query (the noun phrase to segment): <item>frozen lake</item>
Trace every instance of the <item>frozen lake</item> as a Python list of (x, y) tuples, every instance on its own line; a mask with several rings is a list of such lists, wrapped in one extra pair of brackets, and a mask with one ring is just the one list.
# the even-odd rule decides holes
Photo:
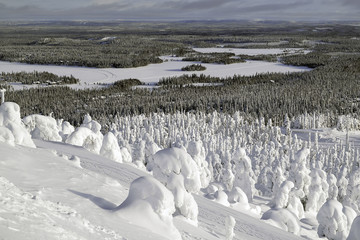
[[(307, 71), (312, 70), (306, 67), (298, 67), (285, 65), (277, 62), (253, 61), (248, 61), (244, 63), (236, 63), (227, 65), (219, 64), (201, 64), (206, 67), (206, 71), (181, 71), (182, 67), (199, 62), (189, 62), (181, 61), (181, 58), (166, 56), (161, 56), (164, 62), (159, 64), (150, 64), (146, 66), (134, 68), (96, 68), (80, 67), (30, 64), (19, 63), (0, 61), (0, 72), (18, 72), (23, 71), (27, 72), (38, 71), (44, 71), (53, 73), (60, 76), (64, 75), (68, 76), (72, 75), (80, 80), (80, 84), (68, 85), (74, 88), (79, 89), (86, 88), (99, 87), (99, 84), (110, 84), (116, 81), (131, 78), (135, 78), (147, 84), (155, 84), (161, 79), (167, 77), (180, 76), (184, 74), (203, 74), (218, 77), (231, 77), (234, 75), (242, 75), (247, 76), (259, 73), (278, 72), (294, 72)], [(270, 54), (268, 50), (279, 53), (280, 50), (268, 49), (242, 49), (243, 54)], [(25, 85), (13, 84), (14, 89), (21, 89), (25, 87), (37, 87), (37, 85)], [(212, 48), (218, 51), (222, 50), (226, 52), (230, 50), (223, 48)], [(205, 51), (211, 51), (211, 49), (202, 49)]]

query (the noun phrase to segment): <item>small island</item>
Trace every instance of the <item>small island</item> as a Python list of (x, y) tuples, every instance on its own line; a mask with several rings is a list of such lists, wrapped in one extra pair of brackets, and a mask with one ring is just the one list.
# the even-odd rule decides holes
[(206, 70), (206, 67), (205, 67), (200, 64), (194, 64), (186, 66), (180, 69), (183, 71), (202, 71)]

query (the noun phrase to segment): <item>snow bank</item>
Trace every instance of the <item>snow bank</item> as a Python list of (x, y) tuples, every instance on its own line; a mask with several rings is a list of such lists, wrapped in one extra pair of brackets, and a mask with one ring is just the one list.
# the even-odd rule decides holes
[(157, 180), (149, 176), (145, 176), (138, 178), (131, 183), (128, 196), (124, 202), (119, 206), (115, 210), (120, 216), (136, 224), (146, 228), (169, 239), (181, 239), (181, 236), (179, 232), (175, 227), (173, 223), (173, 219), (172, 215), (175, 211), (174, 202), (174, 198), (171, 192)]
[(20, 113), (20, 108), (18, 104), (10, 102), (4, 102), (0, 107), (0, 141), (5, 142), (11, 145), (18, 144), (30, 147), (36, 147), (32, 140), (30, 134), (29, 134), (21, 120)]
[(264, 220), (270, 224), (277, 227), (289, 232), (290, 232), (296, 235), (299, 235), (300, 231), (300, 223), (298, 218), (293, 213), (286, 209), (280, 208), (276, 209), (271, 209), (264, 213), (261, 219)]
[(149, 158), (149, 162), (147, 166), (148, 170), (153, 172), (153, 176), (165, 185), (174, 195), (175, 201), (175, 205), (181, 214), (187, 218), (192, 220), (196, 223), (197, 222), (198, 208), (196, 203), (191, 193), (195, 193), (199, 191), (201, 186), (201, 182), (200, 177), (196, 163), (184, 149), (174, 147), (158, 151), (156, 154)]
[(316, 217), (319, 224), (317, 232), (319, 237), (326, 237), (329, 239), (339, 240), (344, 239), (347, 237), (353, 220), (356, 214), (352, 213), (349, 207), (344, 207), (341, 203), (336, 200), (331, 199), (331, 200), (326, 201), (320, 209)]
[(45, 116), (37, 114), (32, 114), (34, 115), (25, 116), (27, 117), (23, 118), (23, 122), (33, 138), (38, 139), (49, 141), (62, 141), (62, 138), (59, 133), (61, 131), (58, 127), (57, 121), (53, 118), (49, 116)]

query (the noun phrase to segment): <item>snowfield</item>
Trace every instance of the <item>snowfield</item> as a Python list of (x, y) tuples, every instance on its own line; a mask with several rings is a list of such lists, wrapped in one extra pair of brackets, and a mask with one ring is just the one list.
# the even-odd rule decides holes
[[(6, 62), (0, 60), (0, 72), (18, 72), (23, 71), (27, 72), (40, 71), (38, 72), (46, 71), (61, 76), (69, 76), (71, 75), (80, 80), (80, 84), (73, 84), (68, 86), (78, 89), (98, 87), (102, 86), (98, 84), (110, 84), (116, 81), (131, 78), (138, 79), (147, 84), (156, 84), (160, 79), (168, 77), (180, 76), (184, 74), (203, 74), (215, 77), (231, 77), (235, 75), (242, 75), (247, 76), (254, 75), (258, 73), (279, 72), (292, 72), (307, 71), (312, 70), (306, 67), (289, 66), (276, 62), (254, 61), (248, 61), (244, 63), (235, 63), (226, 65), (216, 64), (201, 64), (206, 67), (205, 71), (184, 72), (180, 69), (186, 66), (199, 63), (197, 62), (186, 62), (177, 57), (167, 56), (160, 57), (165, 62), (158, 64), (150, 64), (144, 67), (130, 68), (96, 68), (80, 67), (30, 64)], [(277, 54), (284, 53), (285, 49), (230, 49), (237, 54), (247, 54), (251, 55), (266, 54)], [(223, 48), (208, 48), (200, 49), (196, 48), (195, 51), (212, 52), (227, 52), (229, 49)], [(25, 88), (38, 87), (38, 85), (24, 85), (13, 83), (12, 85), (16, 90)]]

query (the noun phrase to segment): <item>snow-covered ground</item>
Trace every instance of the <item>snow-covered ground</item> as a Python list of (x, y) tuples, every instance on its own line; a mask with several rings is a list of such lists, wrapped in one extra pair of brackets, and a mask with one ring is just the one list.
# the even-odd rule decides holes
[[(225, 239), (296, 239), (303, 238), (316, 239), (323, 235), (331, 239), (357, 239), (359, 204), (359, 170), (358, 165), (360, 133), (356, 131), (346, 133), (331, 129), (294, 130), (292, 135), (286, 135), (280, 132), (286, 130), (259, 122), (252, 124), (245, 123), (238, 113), (232, 116), (225, 114), (155, 114), (149, 118), (143, 115), (119, 117), (112, 130), (104, 135), (100, 131), (101, 125), (86, 115), (83, 124), (75, 129), (67, 122), (40, 115), (30, 115), (21, 120), (19, 105), (5, 101), (0, 108), (0, 239)], [(235, 134), (231, 139), (228, 134)], [(305, 207), (301, 201), (306, 201)]]
[[(276, 72), (292, 72), (307, 71), (312, 70), (306, 67), (299, 67), (286, 65), (276, 62), (254, 61), (248, 61), (245, 63), (235, 63), (226, 65), (218, 64), (201, 64), (206, 67), (206, 71), (183, 72), (180, 68), (199, 62), (189, 62), (181, 61), (181, 58), (168, 56), (161, 56), (164, 62), (159, 64), (150, 64), (144, 67), (130, 68), (96, 68), (80, 67), (30, 64), (8, 62), (0, 61), (0, 72), (18, 72), (23, 71), (27, 72), (38, 71), (44, 71), (53, 73), (60, 76), (68, 76), (72, 75), (80, 80), (80, 84), (69, 85), (70, 87), (78, 89), (98, 87), (102, 84), (110, 84), (118, 80), (133, 78), (138, 79), (143, 82), (149, 84), (157, 83), (160, 79), (168, 77), (179, 76), (186, 74), (203, 74), (215, 77), (231, 77), (234, 75), (242, 75), (247, 76), (259, 73)], [(239, 54), (247, 54), (251, 55), (264, 54), (279, 54), (285, 51), (282, 49), (237, 49), (215, 48), (208, 48), (200, 49), (196, 48), (197, 51), (209, 52), (230, 51)], [(37, 85), (20, 85), (15, 83), (11, 85), (17, 90), (25, 88), (38, 87)]]
[[(163, 237), (145, 228), (137, 226), (114, 211), (127, 197), (131, 182), (137, 178), (149, 174), (130, 165), (115, 162), (76, 146), (60, 143), (36, 140), (37, 149), (20, 146), (11, 146), (0, 142), (1, 159), (0, 164), (0, 239), (144, 239), (162, 239)], [(175, 225), (182, 234), (183, 239), (225, 239), (225, 218), (230, 215), (236, 219), (235, 234), (235, 239), (296, 239), (297, 237), (260, 221), (239, 211), (221, 205), (201, 196), (195, 196), (196, 201), (199, 207), (198, 228), (179, 217), (175, 217)], [(80, 166), (73, 160), (69, 160), (74, 156), (80, 159)]]

